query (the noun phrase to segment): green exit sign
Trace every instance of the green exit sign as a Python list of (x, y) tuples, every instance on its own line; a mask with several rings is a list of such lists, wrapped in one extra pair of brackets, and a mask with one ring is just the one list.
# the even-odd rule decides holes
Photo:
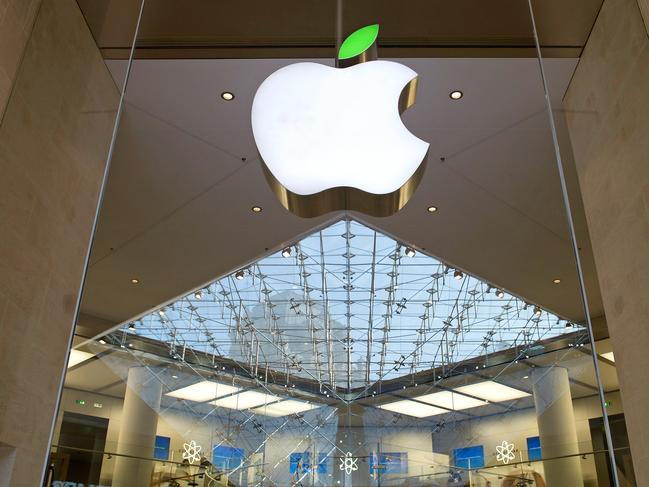
[(85, 400), (81, 399), (78, 399), (74, 402), (77, 402), (75, 403), (82, 406), (85, 405)]

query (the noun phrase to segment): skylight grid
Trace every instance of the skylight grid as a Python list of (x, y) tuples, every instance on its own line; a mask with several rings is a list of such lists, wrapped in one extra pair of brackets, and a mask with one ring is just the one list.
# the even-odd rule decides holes
[(443, 365), (450, 366), (458, 362), (518, 346), (524, 347), (541, 340), (566, 333), (565, 321), (545, 311), (535, 316), (534, 306), (506, 293), (500, 300), (487, 283), (467, 274), (455, 280), (453, 268), (420, 252), (413, 257), (406, 256), (404, 247), (393, 239), (352, 220), (342, 220), (297, 242), (288, 258), (276, 252), (245, 269), (243, 279), (226, 276), (208, 285), (198, 297), (191, 293), (172, 304), (144, 317), (129, 331), (174, 346), (180, 346), (249, 364), (320, 380), (331, 385), (354, 388)]

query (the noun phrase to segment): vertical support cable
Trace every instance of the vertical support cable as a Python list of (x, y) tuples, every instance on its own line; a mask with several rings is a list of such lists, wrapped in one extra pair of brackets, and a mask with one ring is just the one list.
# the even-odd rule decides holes
[(538, 34), (533, 9), (532, 0), (528, 0), (529, 9), (542, 82), (544, 91), (546, 106), (548, 113), (562, 195), (571, 244), (574, 255), (581, 298), (587, 324), (598, 388), (598, 394), (603, 415), (603, 421), (611, 471), (616, 487), (620, 487), (608, 415), (606, 409), (606, 403), (596, 347), (582, 267), (572, 213), (563, 166), (549, 92), (547, 80), (544, 69)]

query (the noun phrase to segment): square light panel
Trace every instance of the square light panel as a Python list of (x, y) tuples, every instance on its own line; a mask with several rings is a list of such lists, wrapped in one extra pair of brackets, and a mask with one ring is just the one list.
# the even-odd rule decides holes
[(600, 354), (601, 356), (602, 357), (612, 362), (615, 362), (614, 353), (612, 352), (608, 352)]
[(287, 400), (278, 402), (255, 408), (252, 412), (259, 414), (276, 417), (279, 417), (311, 410), (316, 409), (318, 406), (302, 401), (294, 400)]
[(409, 400), (401, 400), (395, 402), (379, 405), (379, 408), (414, 417), (421, 418), (448, 413), (448, 411), (434, 406)]
[(231, 409), (244, 410), (279, 401), (281, 398), (275, 395), (263, 393), (255, 391), (247, 391), (234, 395), (230, 396), (210, 402), (210, 404), (217, 406)]
[(241, 389), (230, 385), (205, 380), (179, 389), (165, 394), (168, 396), (196, 402), (204, 402), (230, 394), (237, 392)]
[(489, 404), (485, 401), (449, 391), (442, 391), (422, 396), (416, 397), (417, 400), (436, 406), (455, 411), (477, 407)]
[(70, 354), (67, 367), (69, 368), (79, 364), (80, 363), (85, 361), (94, 356), (94, 354), (78, 350), (72, 349), (70, 352)]
[(492, 381), (481, 382), (453, 389), (457, 392), (472, 396), (491, 402), (502, 402), (517, 399), (524, 397), (530, 396), (530, 394), (524, 391), (517, 389)]

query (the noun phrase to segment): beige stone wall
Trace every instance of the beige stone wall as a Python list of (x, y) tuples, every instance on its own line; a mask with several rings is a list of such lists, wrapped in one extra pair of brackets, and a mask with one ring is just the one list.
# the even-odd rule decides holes
[(31, 33), (35, 17), (41, 0), (0, 0), (0, 121), (4, 112), (25, 47)]
[(564, 102), (599, 279), (610, 334), (615, 355), (638, 485), (649, 485), (649, 420), (646, 413), (649, 395), (646, 378), (649, 367), (649, 234), (649, 40), (637, 0), (605, 0), (602, 10), (593, 29), (566, 96)]
[[(119, 99), (117, 90), (103, 62), (75, 0), (42, 0), (30, 38), (26, 45), (0, 128), (0, 447), (7, 453), (0, 462), (0, 486), (31, 487), (40, 485), (61, 377), (64, 367), (80, 283), (113, 124)], [(9, 10), (37, 2), (0, 0), (0, 16)], [(5, 24), (0, 24), (0, 44), (3, 50), (11, 50), (13, 45), (5, 44)], [(0, 56), (4, 70), (10, 64), (4, 52)], [(26, 19), (19, 27), (28, 31)]]

